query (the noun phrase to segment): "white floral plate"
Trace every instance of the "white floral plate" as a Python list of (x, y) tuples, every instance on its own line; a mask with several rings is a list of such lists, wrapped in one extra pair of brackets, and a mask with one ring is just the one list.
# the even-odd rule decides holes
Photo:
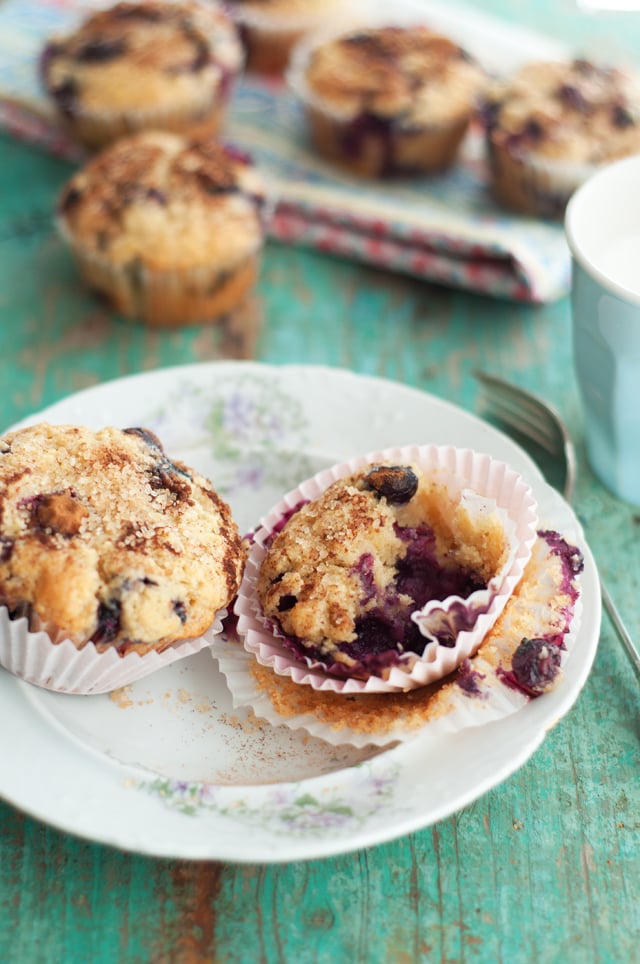
[(111, 696), (65, 696), (41, 690), (0, 671), (0, 730), (9, 737), (0, 741), (0, 796), (20, 809), (67, 832), (132, 851), (166, 857), (261, 862), (277, 862), (322, 857), (380, 843), (427, 826), (457, 811), (508, 777), (532, 755), (548, 731), (573, 705), (588, 675), (596, 651), (600, 621), (599, 584), (595, 566), (575, 516), (520, 448), (483, 421), (427, 394), (390, 382), (329, 368), (224, 362), (171, 368), (118, 380), (76, 394), (26, 420), (121, 426), (142, 425), (157, 431), (169, 453), (206, 473), (229, 500), (241, 528), (248, 531), (285, 490), (324, 467), (363, 451), (413, 443), (451, 444), (485, 451), (515, 466), (532, 484), (544, 523), (563, 530), (585, 553), (584, 612), (578, 641), (566, 665), (563, 681), (553, 692), (526, 705), (514, 718), (434, 739), (425, 734), (392, 750), (336, 748), (298, 731), (264, 725), (241, 710), (234, 710), (224, 680), (206, 650)]

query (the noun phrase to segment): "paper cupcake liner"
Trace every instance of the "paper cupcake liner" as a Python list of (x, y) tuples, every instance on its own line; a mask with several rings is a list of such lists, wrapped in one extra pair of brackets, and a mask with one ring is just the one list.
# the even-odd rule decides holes
[(597, 170), (599, 165), (552, 160), (536, 155), (515, 155), (507, 149), (489, 142), (489, 156), (494, 192), (500, 201), (524, 214), (561, 218), (567, 203), (573, 192)]
[[(521, 476), (504, 463), (468, 449), (431, 445), (394, 448), (368, 453), (322, 471), (287, 494), (259, 524), (253, 535), (253, 542), (235, 605), (239, 634), (247, 651), (276, 673), (321, 691), (346, 694), (363, 693), (392, 693), (422, 687), (447, 675), (474, 652), (497, 619), (522, 576), (536, 538), (536, 504), (530, 489)], [(258, 576), (270, 536), (281, 523), (283, 517), (302, 502), (316, 499), (335, 481), (377, 462), (391, 464), (417, 464), (428, 477), (441, 484), (468, 509), (470, 515), (494, 512), (500, 517), (509, 547), (507, 560), (485, 589), (473, 593), (465, 600), (458, 596), (430, 602), (413, 616), (425, 638), (424, 656), (406, 653), (401, 664), (393, 666), (382, 676), (371, 675), (368, 679), (342, 678), (331, 674), (325, 665), (311, 658), (301, 661), (287, 647), (285, 638), (262, 613), (256, 590)], [(455, 639), (455, 645), (440, 645), (434, 636), (445, 634)]]
[[(378, 695), (361, 693), (346, 701), (340, 694), (302, 687), (256, 662), (229, 627), (213, 641), (211, 651), (227, 681), (235, 707), (251, 707), (256, 715), (272, 724), (301, 729), (334, 745), (383, 746), (416, 738), (434, 738), (510, 717), (534, 698), (540, 698), (561, 681), (563, 668), (571, 656), (578, 636), (582, 610), (579, 552), (561, 540), (568, 550), (564, 557), (555, 550), (556, 535), (542, 532), (536, 540), (525, 574), (498, 621), (486, 636), (476, 654), (465, 661), (461, 667), (439, 683), (406, 693)], [(557, 675), (537, 693), (513, 684), (512, 659), (524, 637), (552, 639), (561, 660)]]
[(37, 686), (60, 693), (87, 695), (106, 693), (130, 684), (175, 662), (190, 656), (211, 645), (216, 635), (221, 632), (227, 609), (219, 611), (209, 629), (201, 636), (175, 643), (160, 652), (151, 651), (141, 656), (134, 652), (121, 657), (113, 649), (100, 653), (90, 642), (79, 650), (70, 639), (64, 639), (54, 643), (45, 631), (30, 632), (26, 618), (11, 619), (5, 606), (0, 608), (0, 666), (14, 675)]
[(115, 264), (96, 254), (75, 238), (67, 227), (63, 219), (59, 219), (58, 226), (61, 235), (71, 249), (77, 261), (79, 270), (89, 287), (109, 298), (115, 309), (127, 318), (140, 321), (151, 327), (178, 327), (206, 322), (215, 323), (240, 306), (254, 288), (260, 271), (262, 242), (240, 262), (232, 267), (208, 265), (198, 267), (154, 270), (136, 262), (135, 273), (131, 274), (125, 265)]

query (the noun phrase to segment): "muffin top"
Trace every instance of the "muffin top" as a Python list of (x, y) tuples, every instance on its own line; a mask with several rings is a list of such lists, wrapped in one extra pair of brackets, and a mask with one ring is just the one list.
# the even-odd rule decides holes
[(306, 90), (319, 107), (345, 119), (352, 119), (364, 115), (393, 120), (403, 127), (420, 126), (444, 123), (469, 115), (485, 83), (485, 74), (455, 42), (420, 25), (411, 28), (387, 26), (354, 32), (329, 40), (312, 50), (305, 71)]
[(570, 63), (558, 62), (527, 64), (513, 79), (495, 85), (488, 95), (486, 114), (488, 134), (492, 143), (509, 151), (552, 161), (556, 160), (578, 164), (595, 164), (640, 151), (640, 82), (620, 69), (598, 66), (586, 60), (575, 60)]
[(466, 598), (474, 591), (485, 587), (501, 566), (506, 549), (505, 533), (497, 517), (491, 513), (479, 523), (441, 483), (427, 477), (414, 465), (393, 466), (383, 464), (369, 466), (330, 485), (319, 498), (300, 507), (272, 539), (258, 574), (257, 592), (264, 614), (313, 658), (351, 668), (386, 660), (389, 651), (422, 653), (427, 644), (410, 615), (431, 599), (442, 600), (453, 594)]
[(262, 178), (246, 156), (212, 140), (193, 142), (176, 135), (163, 132), (144, 132), (116, 143), (88, 162), (66, 185), (58, 205), (62, 231), (87, 251), (116, 265), (139, 264), (155, 270), (217, 265), (222, 269), (233, 266), (258, 250), (263, 240), (264, 230), (261, 215), (265, 197)]
[(178, 640), (200, 635), (235, 595), (244, 568), (244, 551), (229, 508), (206, 479), (179, 462), (169, 460), (156, 436), (147, 430), (105, 428), (95, 432), (83, 427), (42, 423), (0, 437), (0, 601), (13, 615), (28, 615), (31, 629), (43, 625), (70, 637), (79, 648), (90, 639), (101, 649), (162, 649)]
[(241, 69), (243, 58), (242, 48), (233, 22), (222, 6), (212, 0), (205, 6), (191, 0), (183, 3), (149, 1), (142, 3), (119, 3), (112, 7), (92, 14), (73, 34), (51, 41), (43, 53), (42, 70), (45, 86), (63, 113), (72, 114), (84, 111), (109, 115), (163, 107), (192, 109), (194, 103), (201, 103), (203, 89), (214, 94), (227, 78), (234, 76)]

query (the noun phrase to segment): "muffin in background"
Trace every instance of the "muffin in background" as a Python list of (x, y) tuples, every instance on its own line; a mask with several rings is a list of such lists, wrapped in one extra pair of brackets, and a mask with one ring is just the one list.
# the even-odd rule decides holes
[(215, 321), (238, 308), (257, 282), (264, 237), (265, 188), (260, 174), (246, 155), (213, 141), (192, 141), (164, 132), (146, 132), (120, 141), (98, 154), (70, 179), (61, 196), (58, 208), (60, 232), (73, 251), (85, 282), (121, 315), (154, 326), (176, 326)]
[(159, 0), (139, 3), (124, 2), (92, 14), (72, 34), (51, 40), (44, 50), (41, 61), (42, 82), (66, 130), (79, 142), (91, 149), (97, 149), (127, 134), (148, 129), (160, 129), (183, 133), (193, 137), (213, 135), (221, 129), (233, 83), (242, 68), (244, 54), (236, 28), (224, 7), (213, 0), (205, 5), (194, 0), (177, 3)]
[(270, 74), (281, 74), (288, 65), (292, 49), (306, 34), (333, 22), (341, 12), (340, 0), (229, 0), (229, 8), (239, 28), (246, 52), (246, 68), (256, 72)]
[(298, 94), (306, 108), (312, 142), (319, 154), (358, 176), (381, 177), (395, 174), (436, 173), (447, 169), (454, 161), (486, 82), (485, 73), (460, 46), (450, 39), (423, 26), (376, 26), (301, 45), (295, 53), (288, 76), (293, 90)]
[(536, 62), (525, 65), (513, 78), (496, 83), (488, 92), (484, 112), (492, 191), (500, 203), (517, 212), (538, 217), (561, 218), (571, 194), (598, 167), (621, 157), (640, 152), (640, 80), (621, 69), (597, 65), (587, 60), (577, 59), (570, 62)]
[(0, 440), (0, 663), (12, 672), (52, 689), (79, 692), (105, 691), (110, 677), (120, 686), (158, 666), (157, 654), (171, 651), (160, 663), (184, 656), (186, 640), (203, 645), (202, 634), (220, 629), (220, 619), (234, 598), (244, 569), (245, 551), (230, 509), (206, 478), (183, 463), (171, 460), (154, 434), (146, 429), (105, 427), (96, 431), (81, 426), (40, 423), (5, 434)]

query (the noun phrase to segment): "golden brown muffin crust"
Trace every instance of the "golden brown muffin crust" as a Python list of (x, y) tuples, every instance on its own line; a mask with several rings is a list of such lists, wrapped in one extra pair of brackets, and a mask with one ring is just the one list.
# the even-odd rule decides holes
[(221, 268), (234, 266), (259, 249), (263, 236), (261, 210), (264, 200), (264, 187), (258, 172), (248, 160), (213, 141), (191, 142), (170, 133), (148, 132), (121, 141), (97, 156), (70, 180), (62, 195), (59, 208), (64, 229), (85, 247), (115, 263), (123, 263), (135, 258), (154, 269), (217, 265)]
[(243, 571), (245, 554), (230, 509), (206, 480), (182, 463), (169, 460), (156, 437), (146, 430), (106, 428), (96, 432), (77, 426), (53, 426), (44, 423), (6, 435), (0, 460), (0, 602), (15, 614), (27, 610), (33, 628), (43, 625), (70, 637), (79, 647), (92, 638), (99, 648), (159, 650), (180, 639), (199, 635), (211, 625), (217, 611), (229, 605), (235, 594)]
[(312, 51), (306, 75), (309, 91), (329, 107), (346, 116), (354, 116), (363, 112), (386, 118), (395, 116), (408, 125), (437, 123), (469, 112), (484, 83), (484, 74), (453, 40), (416, 25), (412, 28), (394, 27), (373, 28), (348, 34), (322, 44)]
[(578, 164), (593, 164), (623, 156), (640, 150), (640, 82), (629, 73), (616, 68), (602, 67), (585, 60), (575, 60), (571, 62), (539, 62), (528, 64), (513, 79), (494, 85), (488, 96), (488, 134), (493, 144), (527, 156)]
[(241, 46), (232, 22), (222, 7), (214, 3), (208, 5), (188, 1), (183, 3), (162, 2), (120, 3), (91, 15), (74, 33), (51, 42), (44, 53), (43, 72), (45, 84), (63, 112), (102, 111), (109, 113), (161, 106), (168, 101), (173, 105), (183, 102), (187, 106), (200, 96), (203, 83), (214, 93), (227, 76), (238, 72), (242, 62)]

